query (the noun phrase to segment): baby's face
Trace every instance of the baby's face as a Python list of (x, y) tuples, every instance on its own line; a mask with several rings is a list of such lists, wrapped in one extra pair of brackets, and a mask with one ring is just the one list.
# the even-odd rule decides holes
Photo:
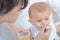
[(31, 14), (30, 21), (37, 29), (42, 30), (40, 29), (46, 26), (50, 23), (50, 13), (48, 12), (35, 12), (34, 14), (34, 12)]

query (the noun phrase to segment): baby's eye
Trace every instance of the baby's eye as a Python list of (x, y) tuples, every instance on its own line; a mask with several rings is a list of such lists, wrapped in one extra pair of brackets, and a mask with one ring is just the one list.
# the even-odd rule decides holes
[(48, 20), (48, 18), (44, 19), (47, 20)]
[(36, 22), (41, 22), (43, 20), (39, 20)]

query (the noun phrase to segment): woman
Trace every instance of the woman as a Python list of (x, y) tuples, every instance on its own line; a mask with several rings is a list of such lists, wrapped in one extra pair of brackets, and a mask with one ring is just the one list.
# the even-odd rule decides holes
[[(16, 20), (22, 9), (24, 9), (27, 5), (28, 0), (0, 0), (0, 36), (3, 37), (5, 40), (17, 40), (17, 38), (15, 37), (17, 35), (18, 32), (23, 31), (23, 29), (20, 29), (14, 26), (13, 24)], [(19, 30), (19, 31), (18, 31)], [(16, 35), (15, 34), (16, 34)], [(8, 35), (8, 36), (7, 36)], [(11, 35), (11, 36), (10, 35)]]
[[(0, 37), (1, 37), (6, 40), (17, 40), (17, 39), (16, 35), (20, 32), (25, 30), (24, 29), (18, 28), (14, 25), (13, 25), (17, 18), (20, 13), (21, 13), (22, 9), (24, 9), (27, 5), (28, 0), (0, 0)], [(43, 38), (43, 37), (40, 36), (46, 36), (45, 33), (44, 35), (38, 36), (34, 39), (36, 40), (39, 39), (39, 40)], [(47, 38), (48, 40), (48, 37), (44, 37), (44, 40)], [(48, 35), (51, 35), (49, 33), (51, 32), (49, 30)], [(39, 32), (42, 33), (44, 32)], [(39, 37), (39, 38), (38, 39), (38, 37)]]

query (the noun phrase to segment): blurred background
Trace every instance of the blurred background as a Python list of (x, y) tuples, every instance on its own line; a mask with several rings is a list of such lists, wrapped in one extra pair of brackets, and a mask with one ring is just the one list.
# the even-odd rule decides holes
[(53, 17), (52, 21), (53, 20), (55, 24), (60, 24), (60, 0), (28, 0), (28, 4), (27, 7), (22, 11), (24, 12), (21, 12), (17, 19), (16, 23), (15, 24), (19, 27), (26, 28), (30, 28), (27, 26), (30, 26), (30, 23), (28, 21), (29, 19), (28, 14), (28, 10), (31, 4), (37, 2), (45, 2), (49, 4), (51, 9), (53, 13), (52, 12)]
[[(26, 29), (30, 29), (28, 28), (32, 25), (28, 22), (29, 18), (28, 15), (28, 10), (31, 4), (37, 2), (45, 2), (49, 4), (52, 11), (53, 19), (52, 19), (55, 25), (58, 25), (60, 28), (60, 0), (28, 0), (28, 4), (26, 8), (24, 9), (22, 13), (20, 13), (20, 14), (17, 19), (18, 19), (15, 24), (19, 27)], [(57, 40), (60, 40), (60, 37), (57, 36)]]

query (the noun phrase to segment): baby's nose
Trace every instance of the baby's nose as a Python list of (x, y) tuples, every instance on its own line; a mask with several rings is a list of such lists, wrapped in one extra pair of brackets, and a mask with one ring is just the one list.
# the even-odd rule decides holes
[(44, 20), (42, 23), (42, 26), (46, 26), (46, 22)]
[(41, 24), (44, 26), (46, 26), (46, 24), (44, 23)]

